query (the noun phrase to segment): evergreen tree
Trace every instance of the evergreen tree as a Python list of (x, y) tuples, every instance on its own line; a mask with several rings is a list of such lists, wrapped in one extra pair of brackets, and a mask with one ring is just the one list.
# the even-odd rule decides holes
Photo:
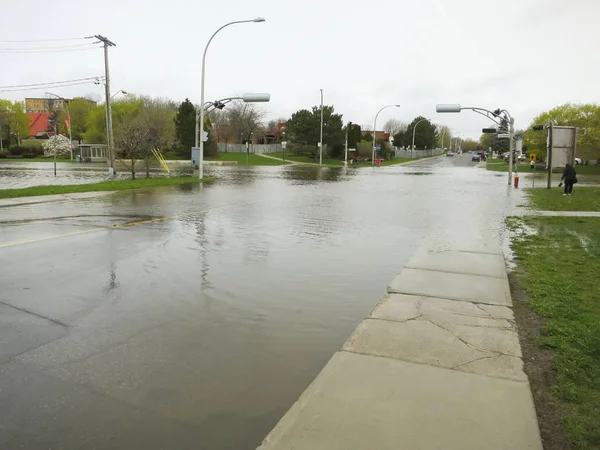
[(191, 149), (195, 144), (196, 113), (196, 109), (187, 97), (184, 102), (181, 103), (174, 118), (176, 129), (176, 138), (178, 142), (178, 146), (177, 149), (179, 154), (187, 158), (191, 158)]

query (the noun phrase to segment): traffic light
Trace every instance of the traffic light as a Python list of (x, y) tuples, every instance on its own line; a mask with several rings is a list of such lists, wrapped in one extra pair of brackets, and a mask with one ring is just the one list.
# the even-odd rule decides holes
[(493, 128), (483, 128), (482, 131), (483, 133), (488, 134), (495, 134), (497, 131), (497, 129)]
[(538, 131), (544, 130), (545, 126), (546, 125), (534, 125), (531, 130)]

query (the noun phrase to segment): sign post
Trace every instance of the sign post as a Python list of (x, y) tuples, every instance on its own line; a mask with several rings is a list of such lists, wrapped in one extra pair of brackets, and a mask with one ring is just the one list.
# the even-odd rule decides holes
[(287, 141), (282, 141), (281, 143), (283, 154), (283, 161), (285, 161), (285, 150), (287, 145)]

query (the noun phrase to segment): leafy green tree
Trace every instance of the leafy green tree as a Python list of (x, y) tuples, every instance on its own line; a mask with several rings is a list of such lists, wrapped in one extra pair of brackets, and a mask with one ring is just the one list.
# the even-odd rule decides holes
[(356, 124), (349, 122), (349, 126), (348, 124), (347, 127), (350, 126), (350, 128), (348, 132), (348, 147), (351, 148), (357, 148), (357, 144), (361, 141), (362, 135), (361, 128), (359, 124)]
[(82, 140), (87, 130), (87, 122), (92, 110), (95, 108), (95, 105), (85, 98), (74, 98), (69, 104), (69, 110), (71, 118), (71, 128), (72, 138), (75, 140)]
[[(286, 136), (291, 143), (298, 146), (304, 146), (313, 149), (313, 153), (317, 151), (317, 144), (320, 139), (320, 120), (321, 114), (319, 106), (314, 106), (311, 111), (304, 109), (295, 112), (287, 122), (286, 127)], [(334, 153), (344, 142), (345, 136), (341, 114), (334, 114), (334, 106), (323, 106), (323, 144), (328, 146)]]
[(212, 157), (217, 155), (218, 151), (218, 146), (216, 141), (215, 141), (212, 124), (209, 116), (205, 116), (204, 131), (208, 132), (208, 140), (204, 143), (203, 154), (204, 157)]
[(483, 133), (485, 134), (482, 134), (479, 141), (481, 146), (483, 150), (488, 151), (490, 147), (491, 148), (494, 149), (495, 136), (492, 134)]
[(177, 152), (184, 157), (189, 159), (191, 156), (191, 149), (195, 144), (196, 114), (196, 108), (188, 98), (187, 98), (180, 104), (174, 119), (175, 125), (175, 131), (177, 142)]
[[(537, 116), (530, 125), (530, 129), (533, 125), (548, 125), (552, 120), (555, 125), (564, 126), (573, 126), (577, 127), (577, 153), (588, 152), (600, 157), (600, 105), (596, 104), (574, 104), (568, 103), (556, 107)], [(545, 158), (546, 152), (546, 148), (547, 132), (539, 131), (531, 131), (525, 135), (524, 144), (528, 151), (536, 154), (538, 158)]]
[[(439, 148), (449, 148), (449, 144), (452, 138), (452, 134), (450, 128), (446, 126), (440, 125), (437, 130), (438, 137), (436, 141), (436, 146)], [(441, 141), (443, 137), (443, 142)]]
[(406, 135), (404, 139), (406, 145), (408, 146), (412, 145), (413, 130), (416, 124), (417, 124), (414, 143), (415, 143), (415, 149), (434, 148), (437, 138), (438, 138), (436, 126), (427, 119), (422, 116), (418, 116), (409, 124), (406, 131)]

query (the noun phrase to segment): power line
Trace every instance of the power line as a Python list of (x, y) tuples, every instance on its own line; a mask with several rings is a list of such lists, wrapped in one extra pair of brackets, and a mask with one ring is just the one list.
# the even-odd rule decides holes
[[(37, 90), (46, 89), (53, 88), (51, 89), (66, 87), (89, 84), (93, 81), (84, 81), (86, 82), (81, 82), (65, 84), (48, 86), (34, 87), (28, 88), (6, 89), (0, 89), (0, 92), (11, 92), (24, 91)], [(101, 82), (97, 81), (99, 82), (94, 82), (92, 83), (97, 84)]]
[(52, 39), (29, 40), (0, 40), (0, 43), (30, 43), (51, 42), (70, 41), (86, 39), (91, 39), (95, 37), (93, 36), (87, 36), (85, 37), (62, 38)]
[(48, 53), (58, 53), (77, 52), (95, 50), (103, 47), (97, 46), (81, 48), (70, 49), (54, 50), (26, 50), (12, 51), (0, 50), (0, 53), (11, 54), (25, 54)]
[(64, 49), (80, 47), (89, 47), (100, 43), (100, 41), (95, 41), (97, 42), (72, 45), (60, 46), (53, 47), (21, 48), (0, 48), (0, 51), (16, 52), (27, 51), (40, 51), (51, 50)]
[(15, 88), (25, 87), (42, 86), (46, 86), (56, 84), (71, 83), (69, 82), (87, 81), (98, 80), (105, 77), (101, 76), (99, 77), (89, 77), (77, 79), (65, 80), (54, 82), (49, 82), (29, 84), (17, 85), (12, 85), (0, 86), (0, 89)]

